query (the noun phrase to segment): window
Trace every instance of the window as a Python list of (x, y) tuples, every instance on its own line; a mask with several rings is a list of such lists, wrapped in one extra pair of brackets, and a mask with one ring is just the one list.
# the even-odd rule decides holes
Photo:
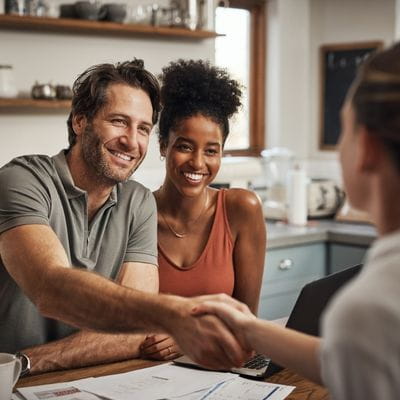
[(243, 106), (239, 113), (231, 122), (231, 131), (225, 146), (225, 155), (259, 155), (264, 146), (265, 124), (265, 67), (266, 63), (265, 56), (266, 31), (265, 22), (266, 6), (264, 0), (230, 0), (227, 8), (227, 1), (221, 2), (221, 6), (216, 8), (216, 32), (226, 35), (216, 38), (215, 57), (216, 66), (227, 68), (231, 75), (242, 83), (244, 90), (242, 102)]

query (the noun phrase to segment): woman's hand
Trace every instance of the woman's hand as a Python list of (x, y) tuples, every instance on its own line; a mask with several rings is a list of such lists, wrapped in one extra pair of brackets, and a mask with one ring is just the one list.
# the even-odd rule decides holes
[(140, 357), (143, 358), (157, 360), (171, 360), (176, 358), (182, 355), (181, 350), (175, 342), (171, 337), (163, 334), (156, 334), (152, 335), (148, 335), (141, 345), (140, 348)]
[(251, 351), (252, 346), (247, 337), (249, 326), (256, 318), (246, 305), (228, 296), (222, 295), (218, 295), (214, 296), (202, 296), (198, 298), (204, 301), (192, 309), (192, 315), (212, 314), (223, 320), (224, 323), (231, 329), (234, 334), (245, 347), (249, 351)]

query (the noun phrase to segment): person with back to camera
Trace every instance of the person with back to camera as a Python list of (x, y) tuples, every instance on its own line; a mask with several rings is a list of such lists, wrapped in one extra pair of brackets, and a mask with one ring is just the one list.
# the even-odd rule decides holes
[[(260, 201), (254, 193), (243, 189), (225, 189), (217, 190), (209, 187), (219, 170), (224, 145), (229, 133), (229, 118), (235, 114), (240, 106), (241, 89), (237, 81), (231, 79), (225, 70), (212, 66), (206, 61), (180, 60), (171, 63), (163, 69), (161, 95), (162, 108), (159, 125), (159, 135), (160, 151), (166, 162), (166, 175), (162, 186), (154, 192), (158, 211), (158, 253), (160, 292), (189, 296), (207, 294), (224, 293), (245, 303), (254, 314), (257, 310), (264, 264), (266, 242), (265, 227)], [(142, 347), (142, 356), (157, 359), (174, 359), (182, 353), (178, 345), (167, 335), (148, 336)]]
[(339, 146), (344, 184), (350, 202), (354, 207), (368, 212), (377, 228), (379, 237), (368, 252), (364, 269), (335, 296), (324, 313), (322, 323), (322, 339), (317, 338), (280, 327), (266, 321), (258, 320), (243, 307), (241, 314), (228, 306), (221, 306), (211, 302), (197, 308), (196, 313), (212, 312), (223, 318), (240, 339), (259, 352), (265, 353), (275, 361), (327, 386), (334, 400), (398, 400), (400, 392), (400, 245), (400, 42), (388, 49), (373, 55), (361, 68), (348, 94), (341, 112), (342, 130)]
[[(155, 201), (150, 191), (129, 178), (145, 158), (151, 132), (159, 113), (159, 85), (155, 77), (144, 69), (141, 59), (115, 64), (100, 64), (89, 68), (78, 77), (73, 86), (72, 107), (68, 121), (70, 147), (54, 156), (34, 155), (17, 157), (0, 169), (0, 352), (22, 352), (26, 372), (38, 373), (50, 370), (70, 368), (137, 357), (139, 344), (144, 340), (130, 333), (166, 332), (203, 364), (223, 368), (233, 364), (239, 365), (247, 354), (224, 324), (216, 318), (199, 319), (190, 315), (192, 306), (203, 299), (190, 299), (158, 294), (157, 245), (157, 218)], [(200, 332), (207, 340), (197, 340)]]

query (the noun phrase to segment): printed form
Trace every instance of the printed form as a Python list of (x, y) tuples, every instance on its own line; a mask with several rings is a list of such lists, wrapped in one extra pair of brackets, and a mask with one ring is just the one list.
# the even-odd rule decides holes
[(126, 373), (79, 380), (72, 382), (21, 388), (17, 390), (24, 400), (93, 400), (103, 399), (112, 400), (130, 400), (134, 399), (147, 400), (223, 400), (227, 399), (236, 400), (283, 400), (294, 388), (294, 387), (244, 379), (235, 374), (224, 372), (218, 372), (188, 368), (175, 365), (170, 363), (160, 365)]
[(204, 395), (200, 400), (223, 400), (227, 399), (234, 400), (262, 400), (266, 399), (271, 400), (280, 400), (285, 398), (293, 391), (295, 387), (291, 386), (273, 384), (265, 382), (260, 382), (252, 381), (239, 377), (237, 377), (231, 380), (217, 384), (206, 393)]

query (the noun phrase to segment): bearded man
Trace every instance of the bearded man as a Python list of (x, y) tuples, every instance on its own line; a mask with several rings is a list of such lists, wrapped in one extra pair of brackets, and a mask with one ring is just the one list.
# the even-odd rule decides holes
[(166, 332), (173, 336), (188, 355), (207, 366), (224, 368), (241, 363), (246, 355), (239, 344), (222, 322), (214, 316), (194, 317), (190, 310), (201, 301), (158, 294), (157, 245), (157, 218), (154, 198), (148, 189), (129, 178), (142, 162), (146, 154), (152, 128), (156, 124), (160, 108), (159, 86), (155, 77), (145, 69), (141, 60), (93, 66), (79, 76), (73, 86), (72, 108), (68, 120), (69, 148), (52, 157), (41, 155), (17, 157), (0, 169), (0, 352), (18, 352), (24, 363), (25, 373), (38, 373), (58, 369), (65, 369), (137, 357), (144, 332)]

